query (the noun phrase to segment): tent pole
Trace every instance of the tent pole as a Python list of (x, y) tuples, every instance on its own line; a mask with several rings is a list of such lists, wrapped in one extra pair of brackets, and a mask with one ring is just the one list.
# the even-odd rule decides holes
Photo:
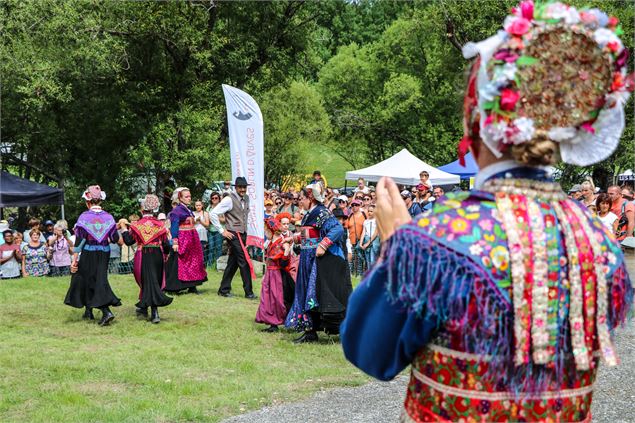
[(64, 220), (65, 220), (65, 213), (64, 204), (62, 204), (61, 207), (61, 219)]

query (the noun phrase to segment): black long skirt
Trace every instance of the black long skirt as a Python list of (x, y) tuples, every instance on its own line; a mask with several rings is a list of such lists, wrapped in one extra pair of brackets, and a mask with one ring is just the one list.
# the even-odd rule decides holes
[(352, 286), (350, 272), (348, 264), (343, 258), (329, 254), (317, 258), (317, 267), (316, 292), (319, 305), (316, 309), (311, 310), (311, 314), (314, 322), (314, 330), (322, 330), (329, 334), (335, 335), (339, 333), (339, 327), (345, 317), (348, 300), (352, 292)]
[(168, 256), (168, 259), (166, 263), (166, 285), (164, 289), (165, 292), (175, 293), (190, 288), (201, 285), (206, 281), (183, 281), (178, 278), (178, 255), (173, 251), (171, 251)]
[(284, 268), (289, 263), (285, 260), (281, 261), (282, 268), (280, 270), (282, 279), (283, 297), (284, 304), (287, 311), (288, 312), (291, 308), (293, 304), (295, 295), (295, 282), (292, 277)]
[(84, 250), (81, 255), (78, 266), (78, 271), (72, 275), (70, 286), (65, 299), (65, 304), (76, 308), (96, 308), (121, 305), (121, 301), (113, 292), (108, 281), (108, 266), (110, 253), (101, 251), (88, 251)]
[(140, 299), (136, 306), (140, 308), (155, 307), (163, 307), (172, 303), (173, 299), (163, 293), (161, 288), (163, 281), (163, 269), (164, 265), (163, 254), (160, 248), (148, 247), (144, 247), (141, 253), (141, 286)]

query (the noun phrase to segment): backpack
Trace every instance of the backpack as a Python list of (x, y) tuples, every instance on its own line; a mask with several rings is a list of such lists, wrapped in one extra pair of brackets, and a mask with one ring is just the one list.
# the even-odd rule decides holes
[(628, 219), (625, 213), (625, 209), (627, 204), (627, 200), (624, 200), (621, 208), (621, 212), (619, 218), (618, 226), (615, 235), (618, 240), (624, 239), (627, 235)]

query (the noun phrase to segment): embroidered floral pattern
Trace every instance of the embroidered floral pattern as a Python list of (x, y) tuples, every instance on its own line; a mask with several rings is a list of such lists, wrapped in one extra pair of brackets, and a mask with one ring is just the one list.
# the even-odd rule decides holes
[(439, 348), (429, 348), (421, 352), (413, 362), (411, 379), (405, 401), (405, 420), (420, 422), (437, 421), (441, 418), (450, 421), (476, 422), (483, 421), (491, 422), (518, 421), (546, 422), (551, 421), (582, 422), (590, 417), (591, 396), (596, 371), (592, 370), (576, 373), (577, 380), (563, 380), (560, 388), (555, 391), (549, 391), (520, 395), (516, 397), (494, 381), (490, 381), (487, 377), (489, 363), (477, 357)]

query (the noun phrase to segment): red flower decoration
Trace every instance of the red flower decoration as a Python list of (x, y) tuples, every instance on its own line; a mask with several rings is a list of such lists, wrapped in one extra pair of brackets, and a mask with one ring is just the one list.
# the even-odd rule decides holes
[(525, 19), (529, 20), (529, 21), (533, 20), (534, 16), (534, 5), (533, 1), (529, 0), (530, 1), (524, 1), (520, 3), (521, 16)]
[(511, 23), (506, 29), (507, 32), (513, 35), (520, 36), (528, 32), (531, 25), (530, 21), (524, 18), (518, 18)]
[(595, 129), (590, 122), (586, 122), (582, 124), (581, 123), (581, 128), (588, 132), (592, 134), (595, 134)]
[(613, 16), (609, 17), (608, 26), (612, 28), (617, 27), (618, 23), (619, 23), (619, 19)]
[(608, 43), (607, 42), (607, 46), (611, 52), (617, 52), (619, 49), (619, 45), (617, 42), (613, 41), (612, 41)]
[(623, 87), (624, 85), (624, 80), (622, 74), (618, 72), (615, 72), (614, 75), (613, 81), (611, 87), (611, 91), (616, 91)]
[(507, 111), (514, 111), (516, 104), (520, 98), (520, 94), (517, 91), (507, 88), (502, 90), (501, 94), (500, 103), (500, 109)]

